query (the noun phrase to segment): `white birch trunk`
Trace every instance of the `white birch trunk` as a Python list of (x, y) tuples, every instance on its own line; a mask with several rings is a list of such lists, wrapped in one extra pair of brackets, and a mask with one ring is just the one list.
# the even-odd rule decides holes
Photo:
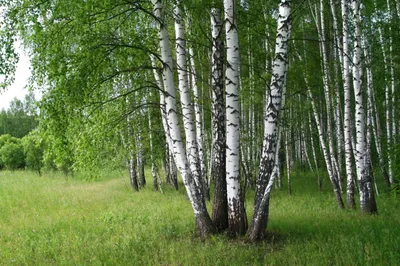
[(329, 75), (330, 77), (329, 67), (326, 48), (325, 29), (324, 9), (324, 5), (323, 0), (320, 0), (320, 25), (318, 22), (318, 15), (316, 14), (317, 29), (320, 41), (321, 52), (321, 56), (323, 61), (322, 67), (323, 71), (323, 83), (325, 96), (326, 108), (326, 116), (327, 126), (326, 124), (327, 132), (327, 139), (329, 147), (329, 154), (333, 172), (334, 176), (337, 180), (337, 181), (341, 189), (341, 180), (339, 170), (336, 159), (335, 154), (334, 148), (332, 128), (331, 107), (332, 106), (330, 97), (331, 98), (329, 86)]
[(184, 22), (180, 6), (182, 2), (178, 0), (174, 6), (175, 32), (177, 67), (178, 72), (180, 101), (182, 109), (183, 123), (186, 139), (186, 149), (189, 165), (194, 179), (200, 191), (200, 194), (203, 195), (203, 189), (204, 185), (201, 176), (199, 157), (198, 147), (196, 139), (195, 123), (193, 119), (193, 105), (190, 97), (188, 73), (186, 44)]
[[(396, 114), (395, 116), (396, 111), (395, 102), (396, 104), (395, 83), (395, 77), (394, 66), (393, 57), (395, 56), (393, 53), (393, 43), (392, 32), (391, 21), (388, 23), (389, 37), (389, 53), (390, 73), (391, 95), (391, 123), (392, 121), (391, 128), (391, 135), (392, 147), (396, 145)], [(387, 0), (387, 14), (389, 15), (389, 19), (393, 20), (390, 4), (390, 0)], [(391, 174), (391, 178), (393, 179), (393, 171)]]
[(390, 189), (390, 182), (388, 174), (385, 168), (385, 164), (382, 151), (381, 138), (380, 126), (379, 119), (379, 114), (375, 104), (374, 95), (373, 77), (373, 73), (371, 67), (371, 58), (369, 50), (369, 46), (367, 45), (367, 41), (364, 35), (362, 35), (362, 43), (364, 54), (365, 62), (366, 62), (365, 66), (367, 74), (367, 89), (368, 99), (368, 120), (370, 124), (370, 128), (372, 129), (372, 134), (374, 138), (375, 147), (378, 155), (380, 169), (383, 177), (385, 181)]
[(155, 61), (154, 56), (151, 55), (150, 57), (153, 69), (153, 73), (156, 84), (159, 89), (160, 108), (162, 125), (163, 127), (166, 140), (167, 151), (165, 156), (167, 164), (166, 167), (166, 175), (167, 183), (171, 184), (178, 191), (178, 185), (176, 173), (175, 167), (176, 169), (175, 163), (173, 163), (173, 160), (170, 160), (173, 147), (172, 141), (171, 139), (170, 132), (167, 120), (166, 108), (165, 97), (165, 91), (163, 83), (159, 73), (158, 73)]
[(359, 8), (360, 8), (360, 0), (352, 0), (353, 21), (355, 25), (355, 34), (353, 60), (353, 84), (356, 104), (355, 105), (356, 141), (356, 155), (355, 153), (357, 175), (360, 199), (360, 207), (362, 212), (375, 213), (377, 212), (376, 202), (375, 201), (372, 181), (368, 162), (369, 157), (365, 135), (366, 134), (365, 127), (365, 113), (363, 105), (363, 93), (361, 85), (361, 79), (360, 75), (361, 69), (361, 24)]
[[(149, 138), (150, 154), (151, 168), (151, 172), (153, 180), (153, 189), (154, 191), (158, 191), (159, 188), (162, 193), (162, 189), (160, 185), (159, 187), (160, 177), (159, 179), (157, 172), (158, 174), (157, 167), (155, 161), (154, 155), (153, 138), (153, 131), (152, 120), (151, 109), (149, 108), (147, 113), (148, 115)], [(150, 100), (152, 96), (152, 94), (150, 91), (149, 94)]]
[[(331, 157), (327, 148), (324, 136), (325, 135), (322, 129), (321, 122), (315, 102), (308, 80), (307, 75), (304, 75), (304, 79), (306, 86), (307, 90), (307, 94), (311, 101), (312, 111), (317, 128), (319, 138), (320, 146), (325, 162), (328, 173), (329, 178), (333, 187), (333, 190), (338, 204), (341, 209), (344, 209), (344, 206), (340, 190), (339, 184), (334, 172), (334, 166), (331, 161)], [(306, 47), (304, 40), (303, 42), (304, 46), (305, 62), (307, 62)], [(298, 54), (300, 61), (302, 61), (300, 54)], [(312, 133), (311, 127), (310, 130)], [(321, 184), (319, 181), (319, 185)], [(311, 126), (311, 120), (310, 123)]]
[(200, 102), (199, 92), (197, 84), (197, 73), (195, 64), (193, 55), (194, 56), (192, 47), (190, 47), (188, 51), (189, 51), (189, 57), (191, 72), (191, 85), (193, 93), (194, 99), (194, 105), (196, 128), (196, 140), (198, 149), (198, 153), (200, 168), (200, 172), (202, 180), (203, 188), (203, 194), (208, 201), (210, 198), (209, 191), (210, 185), (208, 181), (207, 174), (204, 149), (204, 133), (202, 119), (202, 114), (199, 102)]
[[(278, 185), (279, 189), (282, 186), (281, 181), (281, 173), (280, 169), (281, 163), (279, 159), (279, 152), (281, 144), (281, 140), (283, 133), (283, 127), (279, 125), (278, 129), (276, 149), (275, 151), (274, 168), (271, 174), (271, 178), (277, 179), (278, 181)], [(279, 115), (280, 118), (283, 118), (285, 114), (286, 96), (286, 81), (285, 79), (283, 86), (282, 96), (281, 103), (281, 111)]]
[(319, 167), (315, 149), (312, 131), (311, 114), (309, 114), (308, 119), (310, 134), (310, 139), (312, 151), (314, 159), (314, 162), (316, 170), (318, 183), (318, 189), (321, 193), (322, 191), (322, 179), (319, 173)]
[(304, 153), (304, 156), (309, 167), (311, 171), (314, 171), (309, 154), (309, 152), (307, 148), (307, 144), (305, 135), (305, 131), (303, 121), (301, 124), (301, 136), (302, 142), (301, 142)]
[[(132, 114), (128, 114), (127, 117), (127, 139), (128, 140), (124, 141), (129, 155), (128, 161), (128, 165), (130, 177), (130, 183), (134, 191), (139, 191), (139, 187), (136, 168), (136, 159), (134, 149), (133, 141), (134, 135), (133, 137), (132, 122)], [(127, 97), (126, 101), (125, 112), (128, 113), (127, 107), (130, 103), (130, 102)]]
[(251, 224), (247, 234), (249, 241), (255, 241), (263, 237), (268, 222), (269, 202), (270, 189), (273, 184), (274, 177), (271, 176), (275, 163), (275, 155), (277, 143), (277, 130), (279, 113), (281, 106), (281, 102), (283, 87), (285, 83), (288, 65), (288, 41), (290, 34), (291, 25), (290, 14), (290, 6), (291, 2), (287, 0), (281, 0), (279, 6), (274, 62), (273, 63), (272, 76), (270, 84), (270, 90), (267, 97), (264, 118), (264, 135), (262, 153), (260, 163), (260, 168), (257, 183), (257, 188), (254, 212)]
[(340, 189), (337, 178), (335, 176), (333, 171), (334, 171), (332, 163), (330, 160), (329, 152), (328, 152), (323, 135), (322, 128), (320, 122), (319, 117), (316, 106), (315, 101), (313, 97), (307, 81), (306, 82), (308, 94), (308, 95), (311, 100), (313, 113), (315, 122), (317, 126), (318, 133), (321, 147), (330, 180), (332, 184), (335, 196), (339, 206), (342, 209), (344, 209), (344, 206), (340, 191)]
[[(385, 48), (385, 43), (382, 29), (378, 24), (379, 39), (382, 50), (382, 56), (384, 65), (385, 97), (385, 104), (386, 110), (385, 114), (386, 122), (386, 126), (387, 148), (388, 168), (389, 176), (389, 180), (392, 185), (394, 181), (393, 177), (392, 162), (393, 160), (391, 150), (392, 144), (393, 146), (392, 139), (392, 134), (391, 125), (392, 127), (391, 118), (391, 100), (390, 96), (391, 92), (388, 83), (388, 78), (389, 74), (388, 65), (389, 65), (387, 56)], [(375, 6), (375, 10), (377, 10), (376, 3), (374, 1)]]
[(244, 234), (247, 226), (247, 221), (243, 201), (241, 197), (241, 193), (240, 178), (239, 174), (240, 170), (240, 148), (239, 150), (240, 139), (239, 92), (239, 41), (235, 13), (235, 7), (234, 0), (224, 0), (225, 25), (226, 43), (227, 58), (226, 77), (226, 83), (225, 87), (226, 91), (226, 174), (227, 189), (228, 211), (229, 231), (233, 234)]
[(177, 166), (181, 174), (185, 188), (195, 216), (197, 229), (202, 237), (204, 237), (214, 231), (211, 220), (207, 211), (205, 203), (200, 191), (193, 177), (186, 154), (179, 129), (178, 118), (176, 107), (176, 97), (173, 73), (173, 66), (172, 53), (169, 40), (168, 33), (162, 14), (162, 5), (161, 0), (152, 0), (154, 10), (154, 14), (160, 23), (160, 28), (159, 32), (161, 55), (163, 66), (163, 77), (166, 93), (165, 98), (168, 126), (170, 129), (170, 133), (174, 157)]
[(290, 156), (291, 152), (289, 140), (291, 134), (289, 128), (286, 132), (285, 143), (286, 164), (287, 180), (287, 184), (288, 194), (291, 195), (291, 180), (290, 176), (291, 164), (291, 160)]
[(344, 130), (345, 152), (345, 165), (347, 180), (347, 204), (349, 208), (355, 208), (354, 193), (354, 184), (353, 163), (352, 159), (353, 157), (353, 150), (351, 132), (351, 95), (350, 91), (351, 87), (351, 75), (349, 67), (350, 61), (350, 54), (349, 43), (348, 34), (349, 36), (348, 27), (348, 4), (347, 0), (341, 0), (342, 10), (342, 20), (343, 42), (343, 70), (344, 98)]

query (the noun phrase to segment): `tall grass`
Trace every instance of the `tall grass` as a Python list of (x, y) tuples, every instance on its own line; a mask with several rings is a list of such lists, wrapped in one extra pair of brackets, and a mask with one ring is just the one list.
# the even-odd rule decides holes
[[(398, 199), (383, 195), (378, 198), (379, 216), (365, 216), (356, 211), (342, 211), (338, 209), (328, 188), (322, 193), (317, 192), (313, 176), (293, 176), (293, 196), (288, 196), (285, 190), (274, 191), (272, 196), (268, 240), (257, 244), (248, 244), (242, 239), (232, 240), (223, 235), (213, 236), (203, 242), (194, 235), (194, 222), (190, 205), (181, 189), (178, 193), (164, 187), (165, 194), (153, 192), (149, 187), (138, 193), (133, 193), (118, 176), (94, 182), (88, 182), (71, 178), (67, 182), (62, 175), (50, 174), (40, 177), (30, 172), (0, 172), (0, 264), (5, 265), (398, 265), (400, 261), (400, 217)], [(250, 190), (246, 206), (250, 215), (252, 207), (252, 194)]]

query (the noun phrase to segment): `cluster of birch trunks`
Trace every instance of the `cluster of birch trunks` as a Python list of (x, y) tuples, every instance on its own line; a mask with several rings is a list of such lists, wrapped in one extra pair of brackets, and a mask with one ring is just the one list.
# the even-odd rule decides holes
[[(154, 80), (159, 88), (162, 124), (165, 133), (167, 154), (167, 181), (177, 188), (176, 169), (180, 173), (195, 215), (197, 229), (202, 236), (217, 231), (227, 231), (233, 235), (246, 234), (250, 242), (264, 237), (268, 219), (270, 193), (273, 186), (282, 187), (282, 169), (286, 170), (288, 190), (291, 194), (291, 171), (295, 164), (313, 171), (316, 177), (316, 188), (322, 190), (322, 172), (326, 171), (339, 207), (346, 208), (342, 195), (347, 195), (347, 207), (356, 209), (355, 190), (358, 190), (360, 209), (366, 213), (378, 213), (374, 195), (380, 193), (374, 180), (373, 167), (377, 165), (388, 187), (395, 183), (396, 140), (399, 130), (399, 112), (396, 99), (397, 73), (393, 47), (397, 29), (392, 27), (393, 21), (399, 21), (399, 1), (373, 1), (373, 6), (367, 6), (359, 0), (343, 1), (323, 0), (294, 2), (289, 0), (280, 0), (278, 5), (271, 7), (271, 3), (261, 5), (265, 23), (263, 32), (264, 40), (261, 46), (252, 43), (254, 33), (249, 25), (238, 25), (237, 5), (248, 12), (255, 7), (245, 1), (224, 0), (222, 5), (215, 4), (209, 12), (212, 48), (209, 55), (209, 93), (211, 101), (210, 129), (204, 126), (206, 118), (202, 102), (206, 90), (199, 79), (193, 46), (186, 41), (186, 35), (191, 29), (190, 12), (180, 0), (172, 3), (173, 23), (167, 19), (166, 10), (172, 7), (163, 5), (162, 0), (152, 0), (158, 29), (160, 57), (151, 56)], [(250, 224), (248, 224), (244, 202), (245, 189), (250, 186), (255, 186), (254, 210)], [(214, 190), (212, 214), (208, 213), (205, 202), (209, 199), (211, 183)], [(265, 61), (262, 67), (256, 65), (258, 52), (252, 46), (263, 49)], [(276, 30), (269, 30), (268, 17), (275, 20)], [(153, 159), (152, 170), (155, 188), (158, 183)], [(239, 49), (239, 40), (247, 40), (246, 50)], [(259, 71), (265, 71), (264, 84), (255, 80), (262, 75)], [(374, 80), (375, 72), (379, 72), (379, 83)], [(385, 102), (378, 103), (377, 96)], [(366, 20), (367, 12), (371, 17)]]

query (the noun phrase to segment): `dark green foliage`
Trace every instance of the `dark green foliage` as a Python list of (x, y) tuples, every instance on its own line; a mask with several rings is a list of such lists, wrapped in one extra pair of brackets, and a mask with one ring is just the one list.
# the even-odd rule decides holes
[(1, 161), (5, 168), (13, 171), (17, 169), (23, 169), (25, 166), (25, 158), (24, 151), (22, 145), (18, 139), (17, 143), (10, 141), (6, 143), (1, 147), (0, 151), (0, 155)]
[(0, 0), (0, 7), (2, 7), (0, 10), (0, 91), (10, 84), (14, 81), (14, 74), (18, 60), (18, 56), (15, 51), (14, 46), (15, 41), (16, 43), (15, 27), (14, 23), (10, 20), (3, 19), (2, 17), (4, 14), (3, 6), (5, 6), (5, 2), (10, 2), (6, 0)]
[(32, 133), (26, 136), (22, 139), (22, 142), (26, 159), (26, 167), (31, 170), (33, 170), (41, 174), (41, 170), (43, 167), (43, 165), (44, 143), (40, 137), (37, 132), (32, 132)]

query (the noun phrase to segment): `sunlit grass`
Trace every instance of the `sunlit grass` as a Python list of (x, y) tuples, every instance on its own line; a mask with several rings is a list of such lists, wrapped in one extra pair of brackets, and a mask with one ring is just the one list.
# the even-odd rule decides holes
[[(323, 193), (317, 193), (313, 178), (309, 176), (293, 177), (293, 196), (288, 196), (286, 190), (274, 191), (271, 201), (270, 220), (268, 230), (270, 234), (267, 241), (257, 244), (247, 244), (243, 239), (233, 240), (223, 235), (213, 236), (203, 242), (195, 236), (193, 214), (183, 191), (177, 192), (164, 187), (165, 194), (153, 192), (150, 186), (139, 193), (133, 193), (118, 175), (94, 182), (88, 182), (71, 178), (67, 181), (60, 174), (47, 174), (41, 177), (29, 172), (0, 172), (0, 265), (7, 265), (397, 265), (400, 261), (400, 219), (398, 199), (383, 195), (378, 198), (379, 216), (362, 216), (359, 211), (339, 210), (328, 187)], [(249, 216), (252, 205), (252, 193), (248, 192), (247, 208)]]

